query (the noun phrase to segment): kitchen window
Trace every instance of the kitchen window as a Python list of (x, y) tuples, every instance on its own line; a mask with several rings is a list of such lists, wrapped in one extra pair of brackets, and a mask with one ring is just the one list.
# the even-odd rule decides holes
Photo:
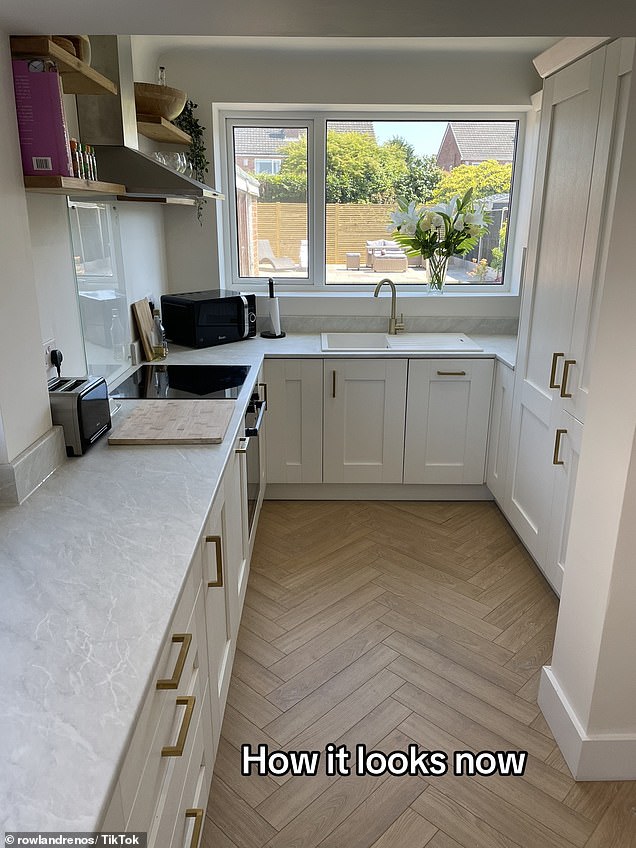
[(501, 292), (511, 290), (507, 272), (515, 220), (514, 174), (522, 115), (387, 115), (339, 113), (285, 113), (219, 113), (225, 128), (224, 183), (229, 186), (229, 201), (223, 208), (226, 276), (236, 288), (260, 290), (271, 275), (283, 289), (346, 290), (375, 286), (388, 266), (395, 284), (415, 290), (424, 282), (424, 268), (420, 256), (409, 256), (403, 247), (392, 240), (389, 215), (398, 208), (398, 197), (427, 207), (443, 205), (472, 187), (475, 202), (490, 214), (488, 230), (468, 254), (450, 258), (447, 285), (457, 290)]

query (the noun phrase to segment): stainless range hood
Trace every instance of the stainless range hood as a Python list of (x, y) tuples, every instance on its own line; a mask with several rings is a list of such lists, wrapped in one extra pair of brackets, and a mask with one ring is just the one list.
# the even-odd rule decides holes
[(126, 187), (126, 196), (151, 199), (177, 198), (196, 199), (224, 199), (221, 193), (158, 162), (152, 156), (139, 151), (134, 96), (131, 36), (91, 36), (92, 66), (118, 85), (118, 95), (89, 96), (78, 95), (76, 99), (81, 142), (94, 146), (98, 164), (99, 179), (109, 182), (123, 183)]

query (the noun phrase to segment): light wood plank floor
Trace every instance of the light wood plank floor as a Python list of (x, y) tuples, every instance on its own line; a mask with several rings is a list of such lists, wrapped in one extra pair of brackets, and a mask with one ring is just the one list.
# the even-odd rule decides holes
[[(494, 503), (316, 502), (266, 502), (262, 510), (226, 713), (203, 834), (204, 848), (511, 848), (636, 848), (636, 782), (575, 783), (536, 704), (540, 668), (550, 660), (558, 602)], [(240, 776), (240, 745), (266, 743), (271, 750), (322, 750), (330, 742), (353, 751), (358, 743), (383, 752), (404, 751), (413, 743), (426, 750), (455, 751), (528, 750), (525, 776), (327, 776), (323, 756), (317, 776)]]

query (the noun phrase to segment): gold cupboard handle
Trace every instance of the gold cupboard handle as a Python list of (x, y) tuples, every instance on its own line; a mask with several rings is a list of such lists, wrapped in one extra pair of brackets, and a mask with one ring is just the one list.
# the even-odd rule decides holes
[(162, 748), (161, 757), (173, 757), (182, 756), (185, 746), (186, 740), (190, 725), (196, 700), (195, 695), (179, 697), (176, 700), (176, 705), (186, 707), (175, 746), (166, 746)]
[(336, 390), (337, 374), (336, 370), (332, 370), (332, 398), (336, 398)]
[(466, 371), (463, 370), (459, 371), (445, 371), (437, 370), (437, 376), (466, 376)]
[(268, 394), (267, 389), (267, 383), (257, 383), (257, 387), (259, 388), (263, 387), (263, 399), (267, 405)]
[(195, 821), (190, 843), (190, 848), (198, 848), (201, 834), (203, 821), (205, 812), (203, 808), (191, 808), (186, 810), (185, 814), (186, 818), (194, 818)]
[(560, 389), (561, 387), (556, 381), (556, 374), (558, 363), (559, 358), (566, 356), (561, 352), (554, 352), (552, 358), (550, 376), (549, 387), (553, 389)]
[(576, 364), (576, 360), (570, 360), (566, 359), (564, 363), (562, 381), (560, 389), (560, 396), (563, 398), (572, 398), (572, 393), (567, 392), (567, 385), (570, 367)]
[(159, 679), (156, 684), (156, 688), (159, 690), (174, 689), (178, 688), (181, 678), (192, 639), (192, 634), (188, 633), (182, 634), (174, 634), (172, 637), (172, 643), (181, 643), (181, 647), (171, 678)]
[(222, 541), (221, 537), (216, 535), (205, 536), (205, 543), (214, 543), (216, 548), (216, 580), (208, 582), (208, 587), (223, 587), (224, 583), (223, 578), (223, 564)]
[(567, 429), (556, 429), (555, 436), (555, 440), (553, 458), (553, 465), (564, 465), (564, 461), (559, 459), (561, 440), (563, 435), (567, 434)]
[(239, 437), (239, 447), (235, 449), (235, 454), (246, 454), (248, 449), (249, 441), (249, 437)]

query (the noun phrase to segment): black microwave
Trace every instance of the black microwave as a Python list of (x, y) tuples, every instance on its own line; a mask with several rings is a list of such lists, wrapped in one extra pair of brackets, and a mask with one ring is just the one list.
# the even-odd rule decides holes
[(226, 290), (207, 290), (209, 291), (188, 292), (175, 295), (162, 295), (161, 300), (161, 317), (167, 339), (179, 345), (195, 348), (207, 347), (237, 341), (256, 335), (256, 303), (254, 294), (241, 294)]

